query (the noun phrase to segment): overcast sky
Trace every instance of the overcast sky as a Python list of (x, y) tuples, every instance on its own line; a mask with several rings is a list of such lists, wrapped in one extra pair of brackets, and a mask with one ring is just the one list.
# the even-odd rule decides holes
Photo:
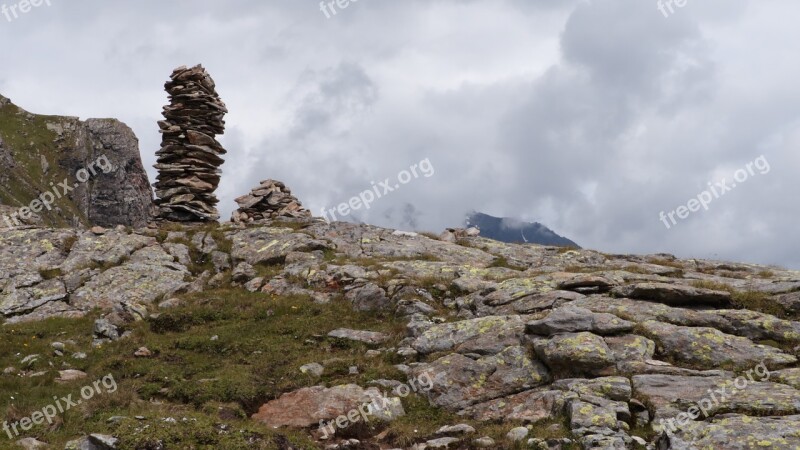
[[(436, 174), (412, 180), (350, 218), (380, 225), (434, 231), (460, 224), (469, 210), (539, 222), (586, 247), (614, 253), (673, 253), (683, 257), (703, 257), (778, 264), (800, 269), (799, 193), (800, 189), (800, 60), (798, 56), (800, 4), (797, 0), (691, 0), (665, 17), (654, 0), (360, 0), (325, 16), (318, 1), (304, 0), (102, 0), (53, 0), (10, 21), (0, 14), (0, 92), (29, 111), (46, 114), (117, 118), (135, 129), (152, 183), (161, 107), (168, 101), (162, 87), (174, 67), (202, 63), (210, 71), (229, 110), (226, 133), (220, 139), (229, 151), (219, 192), (223, 218), (229, 218), (236, 198), (267, 177), (285, 181), (316, 216), (389, 177), (393, 186), (400, 172), (428, 157)], [(684, 220), (674, 213), (675, 224), (659, 217), (682, 206), (724, 180), (730, 190)], [(736, 184), (733, 174), (748, 167), (747, 180)]]

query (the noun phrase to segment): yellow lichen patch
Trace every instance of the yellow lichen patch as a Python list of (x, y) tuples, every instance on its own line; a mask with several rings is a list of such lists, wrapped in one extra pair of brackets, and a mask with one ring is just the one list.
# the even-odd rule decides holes
[(257, 253), (262, 253), (268, 250), (280, 242), (279, 240), (273, 240), (268, 244), (258, 250), (257, 249)]

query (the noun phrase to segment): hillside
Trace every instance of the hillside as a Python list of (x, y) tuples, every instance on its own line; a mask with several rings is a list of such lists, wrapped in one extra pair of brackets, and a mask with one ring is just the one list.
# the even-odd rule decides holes
[[(15, 105), (8, 99), (0, 95), (0, 217), (0, 227), (11, 227), (23, 223), (57, 226), (119, 225), (146, 226), (152, 207), (152, 194), (147, 176), (140, 159), (138, 140), (130, 128), (115, 119), (90, 119), (82, 122), (76, 117), (47, 116), (32, 114)], [(20, 213), (22, 207), (32, 208), (34, 214)]]
[(646, 448), (672, 449), (707, 448), (797, 448), (800, 444), (800, 272), (747, 264), (677, 259), (668, 255), (609, 255), (590, 250), (501, 242), (474, 236), (452, 243), (366, 225), (298, 220), (268, 224), (92, 230), (33, 228), (0, 231), (0, 312), (6, 321), (0, 329), (1, 407), (10, 425), (53, 403), (53, 397), (80, 396), (81, 388), (109, 376), (93, 398), (13, 438), (35, 438), (54, 447), (117, 449), (505, 448), (572, 449)]

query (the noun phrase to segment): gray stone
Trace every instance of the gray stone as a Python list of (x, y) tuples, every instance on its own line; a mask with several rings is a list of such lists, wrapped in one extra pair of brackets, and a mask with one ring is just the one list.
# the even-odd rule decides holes
[(528, 436), (529, 432), (528, 428), (524, 427), (515, 427), (506, 434), (506, 438), (512, 442), (516, 442), (524, 440)]
[(430, 440), (425, 442), (426, 448), (435, 449), (439, 449), (456, 448), (457, 444), (460, 443), (460, 439), (451, 437), (443, 437), (439, 438)]
[(531, 423), (555, 419), (563, 414), (568, 398), (577, 398), (577, 394), (569, 394), (559, 390), (550, 390), (546, 388), (539, 388), (477, 404), (460, 411), (459, 414), (481, 421), (497, 421), (510, 420)]
[(20, 447), (26, 450), (34, 450), (46, 448), (48, 447), (48, 444), (37, 440), (38, 439), (28, 437), (17, 441), (16, 440), (15, 444)]
[(550, 336), (555, 334), (581, 332), (586, 331), (601, 335), (616, 334), (632, 330), (635, 324), (610, 314), (604, 313), (595, 313), (590, 310), (570, 305), (556, 309), (545, 318), (526, 323), (526, 332), (539, 335)]
[(551, 369), (561, 374), (586, 375), (607, 375), (614, 372), (615, 359), (612, 351), (601, 337), (589, 332), (559, 334), (547, 340), (538, 340), (534, 342), (534, 347), (539, 358)]
[(429, 364), (421, 364), (412, 368), (412, 377), (418, 377), (426, 373), (433, 378), (433, 387), (426, 393), (435, 405), (454, 411), (458, 411), (471, 405), (510, 395), (540, 386), (550, 381), (549, 371), (539, 361), (531, 360), (523, 346), (509, 347), (496, 355), (482, 357), (476, 360), (457, 353), (447, 355)]
[(390, 337), (384, 333), (360, 330), (342, 329), (337, 329), (328, 333), (328, 337), (349, 340), (372, 345), (380, 344), (386, 342)]
[(321, 364), (317, 363), (310, 363), (304, 365), (300, 367), (300, 372), (304, 374), (308, 374), (312, 375), (316, 377), (321, 377), (324, 372), (324, 368)]
[(715, 306), (726, 306), (731, 304), (731, 293), (724, 291), (719, 291), (697, 288), (685, 285), (661, 283), (639, 283), (632, 285), (620, 286), (613, 289), (612, 293), (617, 296), (622, 297), (660, 302), (672, 306), (700, 306), (704, 305)]
[(519, 344), (524, 333), (524, 325), (521, 316), (493, 316), (436, 325), (430, 327), (417, 338), (412, 345), (420, 354), (428, 354), (436, 352), (452, 350), (465, 353), (474, 352), (484, 354), (490, 354), (497, 353), (507, 347)]
[(253, 266), (245, 262), (241, 262), (234, 267), (231, 275), (232, 277), (232, 281), (239, 283), (245, 283), (251, 279), (255, 278), (257, 274)]
[[(786, 385), (765, 381), (757, 375), (753, 377), (756, 381), (751, 382), (746, 378), (737, 378), (733, 376), (701, 377), (661, 375), (635, 375), (633, 379), (633, 387), (638, 399), (651, 407), (655, 414), (653, 418), (653, 428), (657, 431), (673, 426), (671, 420), (677, 418), (682, 414), (692, 414), (689, 408), (695, 406), (696, 414), (702, 417), (712, 417), (720, 413), (733, 412), (752, 416), (800, 414), (800, 391)], [(713, 399), (710, 392), (715, 393)]]
[(473, 445), (474, 445), (479, 448), (491, 448), (495, 446), (495, 441), (490, 437), (482, 437), (474, 440), (473, 441)]
[(735, 448), (750, 449), (794, 449), (800, 447), (800, 436), (797, 431), (800, 427), (800, 415), (793, 415), (781, 417), (753, 417), (748, 415), (734, 414), (728, 414), (713, 418), (709, 422), (700, 421), (689, 421), (675, 433), (668, 433), (662, 434), (658, 441), (657, 449), (679, 450), (706, 449), (726, 449), (732, 443), (739, 443)]
[(293, 252), (310, 252), (316, 250), (323, 250), (331, 248), (330, 244), (326, 241), (315, 239), (304, 233), (299, 233), (287, 228), (270, 228), (265, 227), (247, 229), (235, 232), (228, 236), (232, 243), (231, 255), (235, 264), (244, 261), (251, 265), (284, 263), (287, 255)]
[(691, 368), (700, 369), (714, 369), (722, 367), (732, 369), (745, 369), (753, 367), (764, 361), (769, 368), (782, 368), (797, 362), (797, 358), (787, 354), (773, 347), (755, 344), (747, 338), (725, 334), (713, 328), (701, 327), (684, 327), (652, 321), (642, 323), (642, 333), (655, 341), (660, 348), (662, 353)]
[(471, 434), (476, 432), (475, 428), (469, 425), (465, 424), (457, 424), (459, 425), (446, 426), (440, 427), (435, 433), (439, 435), (458, 434)]
[(279, 398), (264, 404), (252, 418), (271, 427), (279, 427), (284, 426), (302, 428), (319, 425), (320, 420), (329, 421), (364, 406), (372, 405), (372, 418), (384, 421), (391, 421), (406, 414), (399, 398), (386, 398), (375, 388), (363, 389), (359, 386), (350, 384), (328, 388), (317, 386), (284, 394)]
[(364, 286), (355, 288), (348, 291), (345, 296), (348, 301), (352, 303), (353, 307), (357, 310), (362, 311), (370, 311), (387, 309), (391, 303), (384, 290), (379, 286), (370, 282)]
[(185, 266), (191, 266), (192, 262), (189, 249), (186, 245), (177, 243), (170, 243), (168, 242), (163, 244), (164, 249), (171, 255), (175, 257), (176, 261)]

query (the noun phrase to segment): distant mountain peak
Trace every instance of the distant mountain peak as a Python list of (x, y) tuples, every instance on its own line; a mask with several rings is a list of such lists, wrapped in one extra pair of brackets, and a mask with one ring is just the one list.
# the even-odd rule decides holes
[(514, 218), (500, 218), (478, 212), (472, 212), (467, 216), (465, 223), (467, 227), (478, 227), (481, 231), (481, 236), (507, 243), (533, 243), (537, 244), (580, 248), (575, 242), (559, 235), (538, 222), (527, 222)]

